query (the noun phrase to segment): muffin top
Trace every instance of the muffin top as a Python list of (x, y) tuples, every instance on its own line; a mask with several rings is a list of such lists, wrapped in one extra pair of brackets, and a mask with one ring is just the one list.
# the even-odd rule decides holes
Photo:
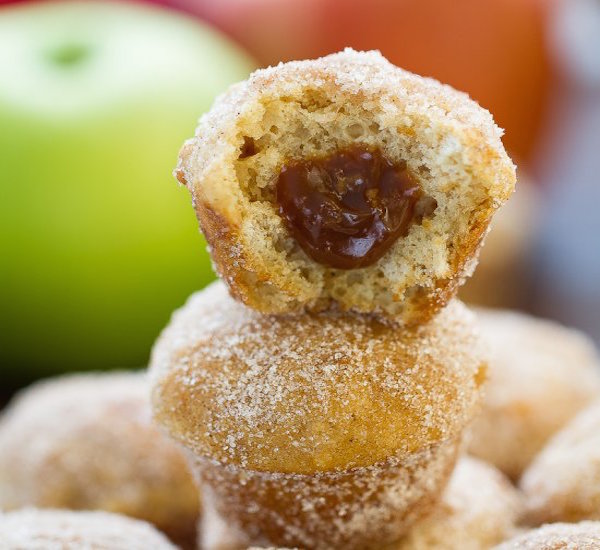
[(460, 302), (454, 302), (429, 323), (420, 327), (401, 331), (371, 316), (334, 312), (296, 316), (272, 316), (260, 314), (231, 299), (221, 281), (194, 295), (175, 316), (154, 347), (151, 362), (154, 414), (159, 423), (196, 454), (251, 469), (280, 472), (309, 473), (371, 465), (394, 456), (402, 458), (460, 434), (475, 409), (485, 375), (485, 352), (480, 346), (472, 315)]

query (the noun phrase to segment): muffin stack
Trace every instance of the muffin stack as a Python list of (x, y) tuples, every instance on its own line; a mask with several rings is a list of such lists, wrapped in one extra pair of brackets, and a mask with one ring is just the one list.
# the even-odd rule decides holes
[(495, 210), (512, 194), (515, 171), (500, 142), (500, 133), (489, 113), (455, 90), (395, 68), (378, 54), (347, 51), (318, 60), (291, 63), (254, 73), (249, 80), (231, 88), (201, 120), (196, 137), (184, 145), (175, 176), (190, 190), (200, 225), (209, 242), (216, 269), (224, 280), (195, 295), (176, 313), (154, 348), (151, 367), (155, 419), (187, 449), (205, 509), (201, 544), (208, 549), (257, 545), (314, 548), (380, 548), (397, 542), (438, 500), (453, 469), (464, 430), (476, 411), (486, 367), (472, 314), (452, 296), (475, 266), (477, 253)]
[[(184, 146), (175, 176), (191, 191), (196, 211), (223, 280), (197, 294), (175, 315), (154, 348), (150, 380), (154, 416), (176, 441), (163, 436), (151, 422), (148, 379), (143, 373), (72, 375), (38, 383), (18, 394), (0, 418), (0, 547), (10, 549), (167, 549), (196, 547), (196, 520), (201, 513), (200, 548), (236, 550), (279, 547), (312, 549), (449, 550), (600, 548), (600, 358), (591, 341), (576, 331), (514, 312), (478, 311), (477, 320), (453, 295), (472, 270), (492, 215), (511, 193), (515, 174), (490, 115), (456, 91), (397, 69), (375, 53), (345, 52), (319, 60), (288, 64), (258, 72), (223, 96), (200, 124), (197, 136)], [(476, 411), (486, 375), (488, 388), (482, 413), (469, 430), (468, 455), (457, 460), (463, 435)], [(478, 325), (490, 350), (482, 350), (474, 325)]]

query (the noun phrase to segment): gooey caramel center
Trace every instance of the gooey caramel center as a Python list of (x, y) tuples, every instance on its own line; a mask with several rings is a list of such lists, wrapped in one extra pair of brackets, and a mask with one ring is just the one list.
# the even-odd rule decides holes
[(409, 174), (405, 164), (394, 164), (384, 157), (379, 150), (356, 145), (346, 148), (324, 156), (287, 162), (282, 166), (276, 185), (276, 198), (279, 212), (296, 241), (311, 258), (324, 265), (341, 269), (351, 269), (369, 266), (381, 258), (398, 238), (407, 234), (410, 227), (419, 217), (416, 206), (423, 194), (419, 185)]

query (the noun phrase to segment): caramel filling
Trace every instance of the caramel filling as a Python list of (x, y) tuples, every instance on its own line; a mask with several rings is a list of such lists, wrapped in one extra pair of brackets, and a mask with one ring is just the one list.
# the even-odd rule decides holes
[(324, 265), (341, 269), (351, 269), (369, 266), (381, 258), (398, 238), (407, 234), (411, 224), (423, 220), (417, 204), (423, 196), (420, 186), (411, 177), (404, 164), (393, 164), (377, 150), (361, 146), (351, 146), (326, 156), (287, 162), (281, 169), (276, 186), (276, 196), (279, 212), (293, 236), (305, 252), (314, 260)]

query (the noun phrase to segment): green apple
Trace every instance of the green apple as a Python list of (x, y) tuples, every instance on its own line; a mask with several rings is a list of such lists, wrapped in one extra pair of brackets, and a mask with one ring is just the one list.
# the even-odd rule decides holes
[(6, 381), (16, 373), (28, 377), (73, 369), (138, 366), (145, 362), (156, 334), (187, 295), (213, 278), (205, 243), (199, 233), (186, 190), (177, 186), (171, 174), (184, 139), (192, 135), (198, 117), (228, 85), (246, 77), (252, 66), (248, 58), (217, 33), (199, 23), (162, 9), (115, 3), (63, 2), (19, 5), (0, 9), (0, 366)]

